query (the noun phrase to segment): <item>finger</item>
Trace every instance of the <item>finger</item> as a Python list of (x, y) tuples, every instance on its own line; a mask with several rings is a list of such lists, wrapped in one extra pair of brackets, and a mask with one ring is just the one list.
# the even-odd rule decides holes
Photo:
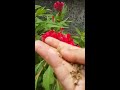
[(68, 49), (64, 48), (60, 50), (60, 52), (63, 58), (68, 61), (70, 62), (82, 64), (85, 64), (85, 49), (81, 48), (75, 49)]
[(58, 49), (58, 47), (61, 54), (64, 59), (70, 62), (76, 63), (85, 64), (85, 49), (76, 47), (77, 46), (73, 46), (66, 43), (60, 41), (56, 39), (51, 37), (47, 37), (45, 40), (46, 43), (51, 46)]
[[(58, 56), (59, 56), (57, 50), (54, 48), (49, 46), (41, 41), (36, 41), (35, 44), (35, 51), (42, 57), (47, 60), (49, 58), (47, 54), (48, 52), (48, 55), (51, 50), (49, 49), (53, 49), (57, 55)], [(55, 60), (54, 55), (55, 54), (52, 55), (53, 61), (52, 59), (47, 61), (50, 65), (51, 64), (52, 67), (54, 68), (60, 64), (61, 64), (61, 61), (63, 65), (67, 68), (68, 68), (68, 71), (71, 72), (73, 68), (72, 68), (71, 64), (67, 63), (65, 60), (61, 59), (58, 60), (60, 61)], [(50, 54), (51, 54), (51, 53), (50, 52)], [(49, 54), (49, 56), (50, 56), (50, 55)], [(59, 62), (59, 63), (58, 64), (58, 62)]]
[(77, 49), (78, 47), (73, 46), (64, 42), (62, 42), (57, 39), (51, 37), (47, 37), (45, 40), (46, 43), (51, 46), (55, 48), (59, 48), (57, 47), (62, 48), (64, 47), (65, 48), (73, 48)]
[(69, 69), (72, 68), (69, 64), (68, 66), (68, 63), (63, 60), (63, 59), (58, 56), (57, 51), (56, 51), (52, 48), (46, 44), (40, 41), (36, 41), (35, 44), (35, 50), (40, 56), (44, 58), (49, 65), (51, 65), (51, 66), (53, 69), (55, 73), (59, 80), (60, 82), (61, 80), (61, 82), (64, 87), (67, 87), (66, 90), (73, 90), (74, 86), (73, 84), (73, 80), (70, 74), (69, 70), (66, 68), (70, 68)]
[(57, 61), (60, 60), (62, 61), (61, 64), (57, 65), (57, 67), (54, 67), (53, 70), (54, 70), (57, 77), (62, 84), (65, 89), (66, 90), (73, 90), (74, 86), (72, 76), (71, 78), (70, 71), (68, 69), (72, 68), (72, 66), (66, 67), (68, 66), (66, 61), (65, 63), (64, 60), (58, 56), (54, 50), (50, 49), (49, 48), (48, 53), (49, 60), (53, 60), (53, 59)]
[[(59, 65), (62, 61), (60, 60), (54, 60), (56, 59), (51, 60), (47, 59), (49, 58), (48, 55), (48, 51), (50, 48), (54, 50), (54, 52), (55, 50), (57, 54), (58, 54), (56, 49), (52, 47), (51, 47), (43, 42), (39, 40), (37, 41), (35, 41), (35, 50), (40, 56), (46, 60), (47, 60), (47, 63), (51, 65), (53, 68)], [(53, 55), (53, 57), (54, 57), (54, 56)]]

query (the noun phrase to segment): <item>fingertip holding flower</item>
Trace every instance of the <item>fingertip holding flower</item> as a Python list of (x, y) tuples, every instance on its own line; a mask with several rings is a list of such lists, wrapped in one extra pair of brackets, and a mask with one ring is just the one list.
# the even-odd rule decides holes
[(51, 43), (52, 41), (51, 37), (47, 37), (45, 40), (46, 43)]

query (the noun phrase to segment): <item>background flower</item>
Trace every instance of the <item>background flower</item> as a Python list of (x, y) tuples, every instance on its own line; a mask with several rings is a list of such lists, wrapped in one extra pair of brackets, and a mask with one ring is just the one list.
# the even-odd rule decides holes
[(54, 9), (55, 9), (60, 12), (62, 11), (64, 4), (65, 3), (61, 2), (58, 1), (54, 3)]

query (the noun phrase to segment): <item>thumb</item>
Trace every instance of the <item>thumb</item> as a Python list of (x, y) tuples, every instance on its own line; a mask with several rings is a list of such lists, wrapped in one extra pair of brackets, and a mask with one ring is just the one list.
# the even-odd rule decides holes
[(85, 49), (84, 48), (72, 49), (70, 49), (64, 48), (60, 50), (60, 52), (63, 58), (69, 62), (83, 64), (85, 64)]

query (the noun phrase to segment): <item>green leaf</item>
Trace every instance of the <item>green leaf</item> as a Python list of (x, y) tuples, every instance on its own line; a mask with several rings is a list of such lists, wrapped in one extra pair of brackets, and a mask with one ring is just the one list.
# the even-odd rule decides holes
[(35, 19), (35, 23), (39, 23), (44, 22), (42, 20), (37, 17)]
[(77, 39), (81, 38), (77, 36), (72, 36), (73, 38)]
[(73, 21), (65, 21), (69, 23)]
[(45, 14), (45, 16), (47, 16), (51, 18), (52, 18), (53, 15), (49, 14)]
[(66, 26), (67, 27), (63, 26), (64, 30), (66, 28), (70, 28)]
[(42, 34), (42, 30), (46, 27), (44, 22), (40, 23), (39, 23), (38, 27), (37, 25), (35, 29), (36, 32), (40, 31)]
[(64, 6), (62, 10), (62, 19), (64, 19), (64, 18), (67, 13), (67, 6), (64, 2)]
[(51, 24), (47, 24), (48, 27), (59, 27), (61, 26)]
[(38, 55), (39, 54), (35, 53), (35, 65), (42, 61), (44, 59)]
[(45, 63), (45, 61), (43, 59), (41, 62), (36, 65), (35, 66), (35, 76), (37, 74)]
[(79, 29), (77, 28), (76, 27), (76, 31), (80, 36), (81, 34), (81, 33)]
[(40, 36), (38, 35), (36, 35), (35, 40), (40, 40)]
[(69, 18), (69, 17), (65, 19), (64, 22), (66, 22)]
[(74, 39), (75, 44), (79, 44), (80, 40), (76, 39), (78, 40)]
[(35, 71), (35, 75), (36, 73), (35, 78), (35, 90), (36, 90), (37, 86), (38, 79), (40, 75), (41, 71), (42, 70), (45, 63), (45, 61), (41, 61), (37, 66), (36, 64)]
[(40, 5), (35, 5), (35, 9), (37, 9), (41, 7)]
[(47, 12), (46, 11), (44, 8), (46, 7), (42, 7), (40, 8), (36, 11), (35, 16), (38, 16), (43, 14)]
[(43, 76), (43, 86), (45, 89), (46, 90), (50, 90), (50, 85), (54, 83), (54, 79), (56, 79), (54, 77), (52, 68), (49, 66), (45, 72)]
[(59, 26), (63, 27), (64, 26), (68, 26), (68, 24), (66, 23), (68, 19), (68, 18), (62, 21), (57, 23)]

